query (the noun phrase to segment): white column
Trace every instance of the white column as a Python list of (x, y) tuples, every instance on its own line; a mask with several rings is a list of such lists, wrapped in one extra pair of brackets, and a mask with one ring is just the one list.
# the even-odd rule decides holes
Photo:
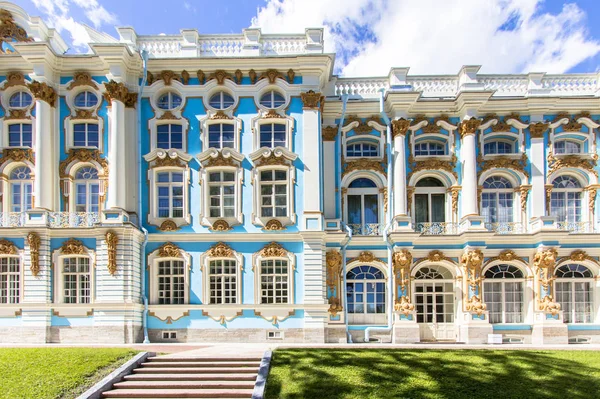
[(405, 138), (406, 130), (400, 131), (395, 128), (393, 133), (394, 135), (393, 139), (394, 159), (393, 167), (394, 167), (393, 181), (394, 195), (394, 208), (396, 215), (405, 216), (407, 213), (406, 168), (405, 145)]
[(475, 133), (476, 129), (461, 129), (461, 139), (462, 141), (460, 153), (462, 166), (462, 191), (461, 199), (462, 217), (476, 215), (478, 215), (477, 202), (477, 176), (476, 169), (477, 165), (476, 160), (476, 146)]
[(324, 180), (323, 184), (324, 196), (324, 209), (325, 219), (336, 219), (336, 213), (335, 188), (336, 182), (335, 167), (336, 159), (335, 148), (336, 150), (335, 135), (333, 137), (333, 141), (326, 137), (324, 130), (323, 139), (323, 174)]
[(529, 200), (530, 217), (541, 217), (546, 216), (546, 203), (545, 180), (545, 156), (544, 133), (547, 128), (546, 124), (537, 124), (530, 127), (530, 133), (531, 141), (530, 152), (531, 172), (532, 176), (531, 180), (532, 184), (531, 194)]
[(300, 188), (304, 193), (304, 216), (302, 220), (301, 230), (321, 230), (323, 217), (322, 201), (321, 168), (320, 162), (321, 156), (321, 121), (319, 108), (318, 105), (322, 94), (311, 91), (301, 94), (302, 100), (304, 104), (303, 111), (303, 140), (304, 186)]
[(127, 151), (126, 153), (125, 126), (125, 106), (123, 102), (113, 98), (111, 102), (109, 130), (109, 149), (108, 153), (109, 169), (109, 176), (107, 198), (107, 209), (114, 208), (126, 209), (127, 205), (127, 201), (126, 161)]
[(54, 153), (50, 150), (54, 148), (53, 143), (53, 135), (54, 119), (51, 105), (47, 102), (40, 99), (36, 99), (35, 104), (35, 110), (36, 114), (35, 123), (35, 140), (34, 149), (35, 153), (34, 182), (34, 191), (35, 207), (50, 210), (54, 210), (54, 191), (55, 185), (54, 180), (56, 173), (56, 169), (53, 164)]

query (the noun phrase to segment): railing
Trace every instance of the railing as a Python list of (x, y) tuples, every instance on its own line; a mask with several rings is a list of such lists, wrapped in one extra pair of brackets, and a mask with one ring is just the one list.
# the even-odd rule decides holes
[(23, 212), (0, 212), (0, 227), (19, 227), (24, 226), (26, 214)]
[(444, 222), (434, 222), (430, 223), (420, 223), (416, 224), (415, 229), (416, 231), (425, 235), (447, 235), (458, 234), (458, 223)]
[(493, 231), (498, 234), (522, 234), (526, 232), (526, 231), (522, 223), (518, 222), (498, 222), (496, 223), (486, 223), (485, 226), (487, 230)]
[(569, 231), (573, 233), (594, 233), (595, 229), (592, 222), (556, 222), (555, 226), (558, 230)]
[(228, 56), (236, 56), (241, 54), (244, 43), (243, 36), (231, 38), (226, 37), (204, 38), (199, 40), (198, 45), (200, 56), (215, 56), (219, 57)]
[(100, 222), (99, 212), (78, 212), (74, 213), (68, 212), (49, 212), (48, 219), (49, 227), (56, 228), (88, 227), (92, 227)]
[(356, 235), (377, 236), (382, 234), (384, 228), (384, 224), (373, 223), (375, 224), (347, 224), (352, 230), (352, 235)]

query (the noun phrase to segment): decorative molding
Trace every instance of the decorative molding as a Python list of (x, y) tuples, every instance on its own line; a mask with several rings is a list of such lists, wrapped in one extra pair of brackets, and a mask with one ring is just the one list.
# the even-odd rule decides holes
[(458, 128), (461, 139), (465, 138), (466, 136), (475, 134), (479, 128), (482, 122), (481, 120), (474, 117), (470, 118), (472, 119), (465, 120), (459, 124)]
[(338, 126), (328, 126), (322, 128), (322, 133), (323, 141), (335, 141), (337, 134), (338, 130)]
[(61, 254), (66, 255), (82, 255), (86, 253), (86, 250), (82, 242), (74, 238), (70, 238), (70, 239), (64, 242), (61, 247)]
[(138, 94), (130, 92), (124, 83), (112, 80), (103, 84), (105, 87), (104, 98), (110, 105), (114, 99), (121, 102), (128, 108), (134, 108), (137, 101)]
[(554, 275), (554, 269), (556, 265), (556, 260), (558, 254), (556, 248), (550, 248), (545, 250), (536, 252), (533, 261), (533, 265), (540, 282), (542, 286), (546, 291), (546, 296), (547, 296), (553, 281), (557, 278)]
[(295, 315), (295, 310), (293, 310), (289, 311), (287, 315), (282, 317), (277, 315), (267, 316), (263, 316), (262, 312), (254, 310), (254, 315), (260, 317), (269, 322), (274, 326), (278, 325), (280, 321), (281, 322), (285, 320), (290, 317)]
[(234, 118), (228, 115), (222, 110), (218, 110), (217, 112), (210, 116), (209, 120), (233, 120)]
[(348, 161), (343, 158), (342, 161), (343, 164), (342, 177), (354, 171), (371, 170), (382, 174), (387, 177), (387, 173), (382, 164), (382, 161), (378, 160), (374, 160), (365, 158), (362, 158), (355, 160)]
[(261, 80), (267, 78), (271, 84), (275, 83), (276, 79), (280, 78), (285, 80), (284, 75), (279, 72), (275, 69), (269, 69), (267, 70), (261, 74), (260, 78), (257, 80)]
[(202, 310), (202, 316), (208, 317), (213, 320), (217, 322), (221, 325), (226, 325), (227, 322), (231, 322), (233, 320), (238, 317), (243, 316), (243, 311), (238, 311), (234, 314), (230, 316), (229, 316), (222, 314), (217, 317), (211, 316), (208, 311)]
[(535, 123), (531, 123), (529, 126), (530, 136), (532, 138), (543, 138), (545, 133), (548, 129), (549, 127), (549, 123), (539, 122)]
[(172, 111), (168, 110), (167, 110), (163, 112), (163, 114), (156, 120), (179, 120), (182, 118), (177, 117)]
[(157, 253), (159, 258), (182, 258), (183, 256), (182, 250), (177, 246), (171, 242), (167, 242), (162, 245), (162, 246), (158, 248)]
[(553, 186), (552, 184), (547, 184), (543, 187), (545, 187), (546, 199), (546, 212), (549, 216), (550, 213), (551, 197)]
[(285, 230), (286, 228), (279, 220), (275, 219), (272, 219), (267, 222), (263, 228), (263, 230), (270, 231), (278, 231)]
[(300, 93), (301, 99), (303, 103), (303, 109), (319, 109), (319, 104), (324, 100), (324, 96), (319, 92), (315, 92), (314, 90), (310, 90), (306, 92)]
[(283, 119), (286, 117), (282, 115), (281, 115), (274, 109), (270, 109), (269, 111), (262, 115), (263, 120), (264, 119), (270, 119), (274, 118)]
[(198, 70), (196, 74), (199, 82), (199, 85), (203, 85), (205, 83), (206, 77), (205, 73), (201, 70)]
[(392, 121), (392, 137), (394, 138), (399, 135), (403, 137), (405, 136), (409, 128), (411, 123), (409, 120), (402, 118), (395, 120)]
[(459, 194), (462, 188), (462, 186), (452, 186), (447, 190), (450, 192), (451, 198), (451, 206), (453, 214), (457, 215), (458, 211), (458, 206)]
[(38, 276), (40, 270), (39, 257), (39, 251), (41, 240), (38, 234), (34, 232), (30, 232), (27, 236), (27, 241), (29, 246), (30, 252), (30, 269), (33, 276), (36, 277)]
[(169, 219), (162, 222), (159, 228), (160, 231), (165, 232), (171, 232), (179, 230), (179, 228), (176, 223), (172, 220)]
[(383, 187), (379, 189), (379, 193), (382, 194), (383, 203), (383, 207), (384, 213), (387, 213), (388, 209), (388, 189), (387, 187)]
[(465, 306), (466, 311), (474, 313), (478, 315), (479, 316), (481, 316), (487, 308), (487, 305), (483, 303), (479, 296), (478, 295), (474, 295), (466, 301)]
[(3, 255), (16, 255), (18, 254), (18, 250), (14, 243), (6, 239), (0, 239), (0, 254)]
[(558, 314), (561, 308), (561, 305), (553, 300), (553, 296), (551, 295), (547, 295), (540, 301), (538, 301), (538, 304), (540, 311), (544, 311), (544, 312), (552, 314), (554, 316)]
[[(6, 78), (6, 80), (4, 84), (3, 90), (5, 90), (10, 87), (15, 86), (26, 86), (27, 84), (24, 78), (24, 74), (20, 72), (16, 71), (12, 71), (14, 72), (8, 72)], [(0, 45), (2, 42), (2, 38), (0, 38)], [(0, 52), (1, 54), (1, 49)]]
[(478, 249), (474, 249), (466, 252), (461, 256), (460, 263), (466, 271), (467, 281), (473, 291), (477, 290), (480, 285), (480, 282), (484, 279), (481, 274), (484, 257), (482, 251)]
[(433, 250), (428, 253), (427, 257), (421, 258), (417, 261), (416, 262), (414, 266), (416, 266), (425, 261), (434, 262), (447, 261), (456, 264), (456, 262), (451, 258), (446, 256), (442, 251), (438, 250)]
[(173, 80), (179, 80), (179, 78), (176, 73), (171, 70), (164, 70), (160, 72), (156, 78), (156, 80), (161, 80), (163, 81), (165, 86), (170, 86)]
[(453, 153), (450, 160), (448, 160), (437, 158), (431, 158), (424, 160), (417, 160), (411, 155), (408, 160), (411, 170), (407, 177), (409, 181), (411, 177), (414, 173), (425, 170), (442, 170), (447, 172), (453, 175), (457, 180), (458, 178), (457, 172), (455, 170), (457, 159), (456, 154)]
[[(413, 257), (409, 250), (403, 249), (400, 251), (394, 252), (392, 257), (393, 263), (394, 273), (396, 277), (396, 286), (401, 288), (403, 292), (408, 287), (410, 279), (410, 271), (413, 261)], [(398, 296), (396, 295), (396, 301)]]
[(188, 72), (185, 70), (184, 69), (181, 73), (181, 80), (184, 85), (188, 85), (190, 76)]
[(57, 99), (57, 94), (55, 90), (45, 82), (39, 82), (34, 80), (30, 83), (26, 84), (33, 96), (38, 100), (46, 101), (51, 107), (54, 107)]
[(33, 150), (34, 149), (5, 148), (2, 152), (2, 157), (0, 160), (0, 166), (6, 162), (10, 160), (17, 162), (22, 162), (27, 161), (31, 163), (31, 164), (35, 164), (35, 158)]
[[(2, 48), (2, 43), (6, 42), (9, 43), (14, 41), (19, 42), (32, 42), (33, 38), (29, 37), (25, 29), (16, 24), (12, 15), (9, 11), (4, 9), (0, 9), (0, 53), (4, 53), (4, 50)], [(7, 53), (12, 51), (8, 50)]]
[(234, 257), (234, 252), (231, 247), (221, 241), (213, 246), (206, 252), (206, 256), (214, 258), (230, 258)]
[(255, 70), (254, 69), (250, 69), (250, 71), (248, 73), (249, 79), (250, 77), (251, 84), (255, 84), (257, 80), (257, 74)]
[(117, 247), (119, 240), (118, 235), (112, 231), (107, 231), (105, 237), (107, 248), (108, 260), (107, 267), (110, 274), (113, 275), (117, 272)]
[(340, 285), (342, 269), (342, 257), (339, 251), (335, 250), (326, 252), (326, 264), (327, 268), (326, 281), (328, 292), (329, 313), (333, 316), (335, 316), (343, 310), (341, 298), (341, 289)]
[(9, 115), (4, 117), (4, 120), (31, 120), (31, 116), (28, 115), (28, 110), (24, 109), (9, 109)]
[(569, 155), (557, 157), (550, 153), (547, 155), (548, 167), (549, 169), (547, 175), (551, 175), (558, 170), (564, 168), (571, 168), (584, 169), (598, 177), (598, 173), (595, 169), (597, 162), (597, 155), (596, 153), (592, 159), (587, 159), (583, 158), (578, 155)]
[(225, 156), (223, 150), (213, 153), (206, 159), (205, 159), (202, 166), (206, 168), (211, 167), (221, 167), (225, 166), (238, 167), (240, 162), (232, 156)]
[(569, 114), (565, 112), (560, 112), (562, 113), (557, 114), (554, 121), (558, 121), (562, 119), (568, 119), (567, 123), (562, 125), (563, 132), (580, 132), (583, 126), (584, 125), (576, 121), (581, 117), (590, 117), (590, 113), (585, 113), (578, 115), (571, 119)]
[(520, 257), (512, 250), (504, 250), (497, 256), (489, 258), (485, 263), (484, 266), (486, 266), (490, 263), (498, 260), (506, 262), (516, 261), (520, 262), (525, 265), (529, 264), (524, 259)]
[(239, 85), (240, 84), (242, 83), (243, 74), (241, 70), (239, 69), (237, 69), (234, 73), (234, 79), (235, 83)]
[(149, 316), (154, 317), (161, 321), (165, 322), (167, 324), (171, 324), (176, 321), (184, 317), (188, 317), (191, 313), (188, 311), (184, 311), (179, 317), (175, 318), (171, 316), (167, 316), (165, 319), (161, 319), (161, 318), (157, 316), (155, 312), (150, 311), (148, 314)]
[(226, 220), (220, 219), (214, 222), (211, 229), (214, 231), (223, 232), (232, 230), (232, 228)]
[(364, 263), (370, 263), (375, 262), (384, 263), (382, 260), (374, 256), (374, 254), (370, 251), (362, 251), (359, 255), (358, 257), (351, 258), (347, 259), (346, 264), (349, 264), (356, 261)]
[(583, 250), (574, 250), (569, 256), (565, 256), (558, 259), (557, 258), (556, 264), (558, 264), (563, 263), (563, 262), (568, 260), (576, 262), (590, 261), (594, 263), (595, 264), (600, 266), (600, 261), (597, 259), (587, 254), (587, 252)]
[(590, 214), (594, 214), (595, 210), (595, 206), (597, 193), (598, 188), (600, 188), (600, 185), (590, 185), (585, 188), (586, 191), (588, 191), (588, 207)]
[(81, 71), (76, 73), (75, 71), (73, 81), (67, 86), (67, 90), (71, 90), (76, 87), (81, 86), (89, 86), (98, 89), (97, 84), (93, 80), (91, 76), (88, 72)]
[(94, 111), (90, 110), (78, 109), (77, 108), (75, 116), (70, 119), (73, 120), (93, 120), (91, 119), (97, 120), (98, 118), (95, 114), (94, 116)]
[(522, 158), (516, 159), (511, 158), (504, 156), (500, 156), (487, 160), (480, 154), (477, 160), (479, 164), (480, 168), (478, 175), (480, 175), (484, 172), (491, 169), (497, 169), (501, 168), (508, 169), (512, 169), (518, 171), (522, 173), (529, 179), (529, 174), (526, 170), (527, 160), (528, 160), (527, 156), (524, 152), (521, 157)]
[(411, 214), (412, 205), (413, 195), (415, 191), (415, 186), (407, 186), (407, 213), (410, 214)]
[(258, 252), (256, 255), (266, 258), (279, 257), (288, 257), (288, 251), (279, 244), (275, 242), (271, 242)]
[(108, 163), (106, 159), (100, 157), (100, 151), (97, 149), (70, 149), (67, 158), (60, 163), (59, 168), (60, 177), (63, 178), (69, 177), (66, 171), (67, 167), (74, 161), (87, 162), (95, 162), (101, 166), (104, 171), (104, 175), (108, 177)]
[(528, 194), (532, 187), (531, 185), (522, 185), (514, 190), (520, 192), (521, 209), (523, 213), (525, 213), (527, 208), (527, 204)]
[(225, 80), (226, 79), (233, 80), (230, 74), (223, 70), (216, 70), (215, 72), (209, 75), (208, 80), (216, 79), (217, 80), (217, 84), (222, 85), (224, 84)]
[(355, 115), (350, 115), (345, 120), (344, 127), (345, 127), (354, 122), (358, 122), (358, 125), (352, 129), (357, 134), (366, 134), (371, 132), (375, 129), (367, 124), (372, 121), (380, 123), (380, 118), (374, 115), (366, 119), (364, 122), (359, 118)]

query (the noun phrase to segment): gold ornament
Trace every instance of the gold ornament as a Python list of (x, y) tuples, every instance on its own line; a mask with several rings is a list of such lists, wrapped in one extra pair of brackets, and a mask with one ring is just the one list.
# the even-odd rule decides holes
[(110, 274), (113, 275), (117, 272), (117, 247), (119, 239), (117, 233), (110, 231), (108, 231), (105, 236), (106, 244), (107, 245), (108, 261), (107, 267)]
[(33, 276), (38, 276), (40, 270), (39, 257), (39, 250), (41, 241), (39, 235), (34, 232), (30, 232), (27, 236), (27, 240), (30, 250), (30, 256), (31, 262), (30, 269)]

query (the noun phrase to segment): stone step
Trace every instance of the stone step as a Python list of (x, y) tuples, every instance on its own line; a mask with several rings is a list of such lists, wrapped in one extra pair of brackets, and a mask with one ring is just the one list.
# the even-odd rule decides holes
[(212, 380), (210, 381), (127, 381), (114, 384), (114, 389), (196, 389), (253, 389), (255, 382), (253, 381), (220, 381)]
[(133, 369), (133, 374), (166, 374), (170, 373), (172, 374), (176, 373), (183, 374), (228, 374), (247, 373), (256, 374), (258, 370), (258, 367), (216, 367), (212, 368), (200, 367), (176, 367), (172, 368), (154, 367), (146, 367), (142, 368)]
[(124, 377), (125, 380), (138, 381), (214, 381), (218, 380), (223, 381), (256, 381), (257, 373), (255, 373), (233, 374), (235, 373), (227, 374), (208, 373), (204, 374), (174, 374), (170, 373), (168, 374), (131, 374)]
[(191, 361), (187, 362), (145, 362), (140, 365), (145, 368), (149, 367), (168, 368), (193, 367), (211, 368), (216, 367), (245, 367), (260, 368), (260, 362), (254, 361), (242, 362), (238, 361), (234, 362), (233, 361), (223, 362), (204, 362)]
[(190, 398), (251, 398), (253, 393), (253, 389), (116, 389), (114, 390), (102, 393), (104, 398)]
[(260, 362), (262, 359), (262, 357), (151, 357), (146, 360), (149, 362), (188, 362), (192, 361), (203, 362), (211, 362), (234, 361), (251, 361)]

